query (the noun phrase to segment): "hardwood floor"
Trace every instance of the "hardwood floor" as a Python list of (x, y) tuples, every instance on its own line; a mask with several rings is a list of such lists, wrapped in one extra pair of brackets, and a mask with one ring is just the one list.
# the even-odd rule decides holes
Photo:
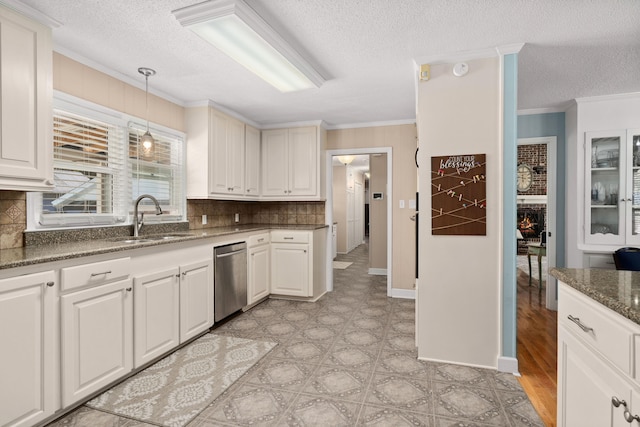
[(518, 270), (517, 285), (517, 354), (521, 376), (520, 383), (547, 427), (556, 427), (557, 371), (557, 312), (545, 309), (545, 289), (539, 294), (537, 286), (537, 280), (534, 279), (531, 287), (529, 287), (528, 274)]

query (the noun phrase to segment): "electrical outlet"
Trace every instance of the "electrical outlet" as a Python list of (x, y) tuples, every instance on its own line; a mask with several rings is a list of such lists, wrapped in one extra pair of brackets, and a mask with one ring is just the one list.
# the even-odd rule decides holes
[(399, 207), (400, 209), (404, 209), (405, 207), (405, 202), (404, 200), (400, 200), (399, 203)]
[(207, 215), (202, 215), (202, 224), (205, 225), (207, 224)]
[(239, 213), (236, 213), (234, 217), (235, 222), (237, 223), (241, 220), (240, 219)]

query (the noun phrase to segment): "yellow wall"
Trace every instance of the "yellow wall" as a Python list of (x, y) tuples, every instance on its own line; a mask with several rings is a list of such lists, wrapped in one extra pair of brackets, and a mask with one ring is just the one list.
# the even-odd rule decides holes
[[(500, 339), (502, 234), (501, 230), (502, 200), (502, 166), (500, 63), (498, 57), (468, 61), (470, 71), (464, 77), (454, 77), (451, 64), (431, 65), (431, 80), (419, 82), (417, 120), (420, 150), (419, 159), (420, 217), (418, 315), (418, 345), (420, 358), (496, 368)], [(478, 154), (486, 153), (486, 177), (487, 213), (486, 236), (431, 236), (431, 184), (430, 157), (435, 156)]]
[[(147, 118), (146, 112), (145, 91), (137, 88), (55, 52), (53, 56), (53, 83), (54, 89), (144, 120)], [(186, 131), (184, 120), (184, 109), (185, 108), (149, 93), (149, 116), (150, 122), (183, 132)], [(141, 84), (144, 85), (144, 76), (137, 73), (137, 67), (132, 67), (132, 73), (140, 77)], [(149, 87), (153, 88), (153, 77), (149, 77)]]
[[(414, 124), (404, 125), (386, 126), (332, 130), (327, 131), (327, 150), (342, 149), (352, 149), (383, 147), (391, 147), (393, 156), (392, 172), (393, 176), (393, 198), (391, 202), (393, 207), (392, 242), (393, 253), (392, 260), (392, 275), (393, 287), (399, 289), (413, 289), (415, 282), (415, 225), (409, 218), (416, 212), (408, 207), (408, 200), (415, 199), (416, 187), (416, 168), (414, 160), (416, 145), (416, 128)], [(405, 209), (399, 209), (399, 200), (405, 200)]]

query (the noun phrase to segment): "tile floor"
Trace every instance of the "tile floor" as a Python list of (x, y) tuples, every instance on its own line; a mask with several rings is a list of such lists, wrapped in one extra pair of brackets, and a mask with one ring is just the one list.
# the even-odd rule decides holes
[[(280, 344), (191, 422), (187, 427), (260, 425), (289, 426), (351, 426), (355, 425), (398, 426), (543, 426), (539, 418), (515, 377), (494, 371), (447, 364), (418, 361), (414, 341), (414, 301), (386, 298), (386, 277), (367, 275), (368, 246), (362, 245), (347, 256), (340, 256), (338, 260), (354, 262), (348, 269), (334, 271), (334, 290), (315, 303), (296, 302), (270, 299), (215, 329), (215, 333), (275, 341)], [(143, 426), (141, 423), (82, 407), (53, 425), (92, 426)]]

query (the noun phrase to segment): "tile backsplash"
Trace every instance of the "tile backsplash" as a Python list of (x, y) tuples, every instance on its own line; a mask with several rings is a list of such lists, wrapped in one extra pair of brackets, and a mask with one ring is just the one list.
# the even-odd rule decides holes
[(0, 250), (5, 249), (18, 248), (23, 246), (23, 233), (26, 228), (26, 193), (21, 191), (0, 190)]
[[(208, 200), (187, 200), (187, 217), (189, 224), (189, 229), (193, 230), (241, 224), (325, 224), (325, 202), (263, 201), (232, 201)], [(98, 238), (109, 231), (109, 238), (114, 233), (126, 235), (130, 232), (129, 227), (119, 227), (112, 234), (110, 230), (97, 229), (58, 231), (29, 232), (25, 237), (26, 221), (26, 193), (20, 191), (0, 190), (0, 250), (5, 249), (19, 248), (27, 245), (53, 241), (65, 241), (82, 238)], [(202, 223), (202, 215), (207, 215), (207, 224)], [(235, 222), (235, 213), (239, 214), (239, 222)]]
[[(202, 200), (187, 200), (187, 213), (190, 229), (198, 229), (209, 228), (239, 224), (286, 224), (290, 225), (303, 224), (325, 224), (325, 201), (313, 202), (273, 202)], [(207, 215), (207, 224), (202, 223), (202, 215)], [(239, 222), (235, 222), (235, 213), (239, 214)]]

